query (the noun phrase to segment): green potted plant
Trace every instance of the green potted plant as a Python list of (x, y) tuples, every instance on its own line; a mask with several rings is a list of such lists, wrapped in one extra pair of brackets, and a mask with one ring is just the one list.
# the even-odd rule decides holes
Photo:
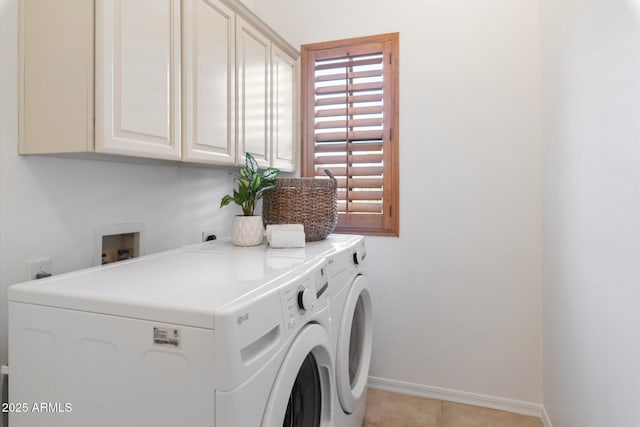
[(258, 165), (254, 157), (249, 153), (245, 153), (245, 167), (241, 168), (238, 176), (234, 179), (238, 185), (238, 189), (233, 191), (233, 195), (226, 195), (221, 199), (220, 206), (221, 208), (228, 205), (232, 202), (242, 207), (243, 215), (235, 216), (232, 228), (232, 240), (235, 245), (240, 246), (253, 246), (258, 245), (262, 242), (263, 234), (263, 227), (262, 216), (258, 215), (254, 215), (256, 201), (261, 199), (266, 191), (275, 188), (274, 179), (280, 171), (276, 168), (267, 168), (261, 175), (258, 170)]

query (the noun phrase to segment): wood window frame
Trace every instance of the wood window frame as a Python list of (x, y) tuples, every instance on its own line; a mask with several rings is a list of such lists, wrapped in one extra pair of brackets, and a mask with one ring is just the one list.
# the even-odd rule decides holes
[[(318, 126), (317, 116), (322, 114), (316, 108), (316, 78), (316, 61), (330, 61), (334, 58), (343, 59), (367, 55), (380, 47), (382, 54), (382, 120), (381, 150), (371, 157), (382, 164), (362, 173), (370, 173), (374, 170), (382, 170), (381, 176), (382, 184), (379, 192), (376, 188), (368, 190), (381, 195), (380, 200), (376, 200), (369, 206), (379, 206), (374, 203), (382, 202), (380, 212), (349, 212), (350, 206), (355, 206), (354, 211), (369, 209), (355, 200), (367, 196), (363, 189), (347, 186), (349, 182), (356, 182), (349, 171), (356, 171), (356, 163), (351, 163), (352, 154), (364, 155), (348, 148), (357, 145), (352, 142), (350, 135), (356, 131), (350, 126), (358, 121), (349, 118), (354, 107), (349, 94), (353, 95), (355, 90), (349, 90), (351, 83), (345, 84), (345, 113), (340, 120), (345, 120), (344, 142), (338, 142), (347, 149), (341, 153), (345, 158), (344, 164), (333, 164), (335, 171), (345, 171), (345, 177), (339, 180), (341, 206), (338, 223), (335, 232), (341, 233), (386, 236), (399, 236), (399, 33), (384, 34), (303, 45), (301, 49), (301, 89), (302, 101), (301, 106), (302, 130), (301, 175), (307, 177), (322, 176), (322, 162), (330, 162), (327, 157), (322, 160), (320, 152), (333, 150), (316, 142), (318, 129), (329, 126), (329, 124)], [(353, 82), (350, 75), (345, 77), (345, 82)], [(359, 119), (363, 126), (367, 126), (367, 120)], [(381, 144), (377, 138), (373, 144)]]

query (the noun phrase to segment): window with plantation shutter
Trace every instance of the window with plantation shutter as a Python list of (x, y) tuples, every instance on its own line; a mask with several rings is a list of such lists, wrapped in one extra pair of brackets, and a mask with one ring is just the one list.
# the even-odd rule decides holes
[(399, 232), (398, 124), (398, 33), (306, 45), (302, 46), (302, 115), (303, 119), (302, 164), (302, 176), (326, 176), (324, 171), (329, 170), (338, 181), (338, 224), (335, 232), (398, 236)]

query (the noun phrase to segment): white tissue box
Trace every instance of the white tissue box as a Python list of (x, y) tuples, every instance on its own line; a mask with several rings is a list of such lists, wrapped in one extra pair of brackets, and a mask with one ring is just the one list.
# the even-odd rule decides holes
[(305, 246), (305, 236), (303, 224), (271, 224), (266, 226), (266, 235), (269, 245), (274, 248), (300, 248)]

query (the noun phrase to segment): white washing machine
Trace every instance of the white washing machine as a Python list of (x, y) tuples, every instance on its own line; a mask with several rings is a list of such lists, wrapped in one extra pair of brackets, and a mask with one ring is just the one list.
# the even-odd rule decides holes
[(9, 398), (14, 405), (10, 418), (10, 426), (127, 426), (216, 427), (333, 426), (333, 356), (328, 305), (327, 262), (320, 256), (301, 257), (294, 267), (274, 268), (264, 247), (236, 248), (222, 241), (208, 246), (185, 248), (9, 287)]
[(332, 244), (332, 250), (325, 254), (328, 262), (329, 282), (329, 303), (331, 315), (331, 339), (334, 351), (335, 359), (334, 427), (349, 427), (362, 426), (365, 413), (367, 390), (367, 382), (371, 358), (373, 329), (372, 322), (372, 307), (368, 281), (365, 275), (366, 267), (366, 250), (363, 236), (350, 236), (332, 235), (326, 240)]

